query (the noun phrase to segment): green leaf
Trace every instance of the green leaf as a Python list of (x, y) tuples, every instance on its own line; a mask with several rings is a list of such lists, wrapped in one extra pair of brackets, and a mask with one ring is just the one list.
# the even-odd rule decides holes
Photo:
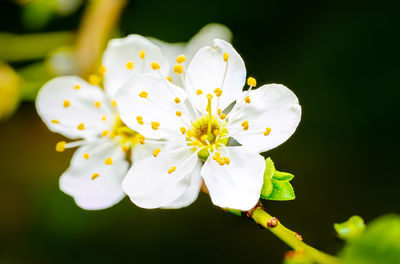
[(271, 158), (266, 158), (266, 168), (264, 174), (264, 180), (263, 185), (261, 191), (261, 198), (271, 200), (280, 201), (284, 201), (291, 200), (295, 199), (295, 196), (293, 188), (289, 181), (293, 179), (294, 175), (284, 172), (277, 171)]
[(348, 242), (346, 246), (340, 254), (343, 261), (340, 263), (347, 264), (400, 264), (400, 215), (385, 215), (375, 220), (368, 224), (364, 232)]
[(342, 223), (336, 223), (335, 222), (334, 227), (340, 238), (346, 240), (350, 240), (358, 236), (364, 231), (365, 227), (364, 220), (359, 216), (352, 216), (346, 221)]

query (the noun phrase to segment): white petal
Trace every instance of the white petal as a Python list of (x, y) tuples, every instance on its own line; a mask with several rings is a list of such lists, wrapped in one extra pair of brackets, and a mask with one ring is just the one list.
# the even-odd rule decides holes
[(131, 158), (133, 162), (136, 162), (143, 159), (153, 156), (153, 152), (158, 148), (162, 148), (165, 146), (165, 142), (161, 142), (159, 143), (155, 141), (151, 141), (145, 140), (145, 144), (141, 144), (139, 143), (133, 146), (131, 154)]
[[(152, 157), (140, 160), (134, 163), (123, 183), (123, 189), (130, 198), (137, 206), (145, 208), (157, 208), (169, 205), (183, 195), (190, 187), (192, 183), (193, 170), (199, 162), (197, 155), (189, 148), (178, 148), (174, 146), (170, 148), (167, 147), (160, 152), (157, 157)], [(186, 206), (186, 202), (191, 202), (192, 198), (188, 196), (186, 201), (179, 201)], [(176, 170), (170, 173), (168, 172), (172, 167), (176, 167)], [(194, 192), (197, 190), (191, 190)]]
[[(103, 130), (108, 129), (112, 126), (115, 119), (115, 115), (114, 110), (104, 93), (99, 87), (91, 85), (79, 77), (73, 76), (63, 76), (54, 78), (45, 84), (39, 92), (36, 101), (36, 105), (37, 111), (45, 124), (53, 131), (61, 134), (72, 139), (79, 138), (87, 138), (99, 135)], [(78, 129), (78, 126), (83, 123), (85, 125), (83, 130)], [(100, 106), (96, 108), (95, 103), (100, 101)], [(107, 118), (103, 120), (104, 115)]]
[[(172, 84), (164, 78), (157, 77), (143, 74), (132, 76), (125, 85), (118, 93), (116, 97), (117, 103), (122, 119), (128, 127), (138, 132), (144, 136), (158, 139), (175, 137), (178, 135), (182, 135), (180, 131), (180, 127), (185, 127), (185, 123), (189, 124), (192, 118), (185, 105), (185, 101), (186, 95), (182, 89)], [(152, 129), (151, 122), (160, 122), (159, 130)], [(147, 92), (147, 98), (139, 97), (140, 92)], [(144, 124), (139, 124), (137, 120), (138, 116), (142, 117)], [(176, 115), (176, 110), (182, 113), (181, 117)], [(180, 103), (175, 102), (176, 97), (180, 98)]]
[[(249, 92), (250, 104), (244, 103), (243, 99), (239, 100), (229, 115), (228, 130), (230, 134), (241, 144), (258, 152), (263, 152), (274, 148), (286, 141), (295, 131), (301, 119), (301, 107), (295, 94), (286, 87), (279, 84), (269, 84)], [(247, 130), (243, 130), (242, 121), (248, 121), (249, 126)], [(265, 136), (264, 133), (267, 127), (271, 128), (269, 135)], [(244, 91), (242, 98), (247, 94)]]
[[(125, 155), (119, 145), (110, 140), (94, 143), (78, 148), (72, 159), (70, 167), (64, 173), (60, 179), (60, 187), (62, 191), (72, 196), (80, 207), (90, 210), (104, 209), (112, 206), (120, 201), (125, 195), (121, 187), (122, 181), (128, 169), (129, 164), (125, 159)], [(106, 165), (105, 160), (110, 157), (114, 163), (111, 165)], [(98, 178), (92, 179), (93, 174), (99, 173)], [(85, 153), (89, 154), (89, 160), (84, 157)]]
[(257, 153), (249, 150), (243, 147), (225, 147), (227, 148), (218, 150), (222, 156), (230, 158), (230, 164), (222, 166), (210, 156), (201, 170), (201, 174), (209, 191), (212, 202), (216, 205), (225, 208), (230, 208), (245, 211), (250, 210), (259, 200), (261, 188), (263, 183), (263, 176), (265, 168), (265, 162), (263, 157)]
[(167, 60), (170, 65), (172, 65), (175, 63), (176, 57), (182, 54), (183, 54), (184, 49), (185, 47), (185, 43), (169, 43), (155, 38), (149, 37), (147, 38), (156, 44), (161, 48), (163, 53)]
[[(223, 111), (226, 107), (240, 96), (245, 81), (246, 71), (244, 63), (241, 57), (231, 45), (224, 40), (215, 39), (212, 44), (199, 50), (188, 67), (185, 77), (185, 87), (189, 95), (196, 106), (200, 111), (204, 112), (207, 104), (207, 94), (213, 94), (214, 96), (212, 103), (213, 114), (218, 107)], [(222, 89), (222, 95), (218, 98), (214, 92), (216, 88)], [(223, 58), (225, 52), (230, 56), (226, 63)], [(198, 89), (202, 90), (201, 96), (196, 93)]]
[[(106, 70), (104, 77), (104, 82), (105, 88), (109, 96), (113, 97), (116, 93), (133, 73), (137, 74), (144, 73), (158, 75), (159, 73), (151, 68), (151, 62), (156, 62), (160, 64), (160, 71), (164, 75), (170, 72), (169, 65), (164, 56), (160, 47), (149, 40), (139, 35), (129, 35), (128, 37), (119, 39), (114, 39), (110, 41), (103, 55), (103, 65), (105, 66)], [(144, 60), (139, 56), (141, 51), (145, 51), (145, 55)], [(133, 63), (133, 69), (127, 69), (127, 63)]]

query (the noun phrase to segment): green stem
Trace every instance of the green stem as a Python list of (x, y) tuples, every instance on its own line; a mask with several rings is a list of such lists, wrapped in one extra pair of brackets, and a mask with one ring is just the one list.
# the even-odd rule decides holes
[(296, 233), (287, 228), (279, 222), (275, 227), (268, 226), (268, 221), (273, 217), (263, 210), (261, 207), (257, 207), (251, 214), (251, 218), (258, 224), (262, 226), (270, 231), (289, 246), (295, 250), (299, 250), (304, 252), (307, 256), (317, 263), (324, 264), (336, 264), (340, 263), (339, 259), (335, 257), (322, 252), (306, 244), (300, 239), (296, 235)]

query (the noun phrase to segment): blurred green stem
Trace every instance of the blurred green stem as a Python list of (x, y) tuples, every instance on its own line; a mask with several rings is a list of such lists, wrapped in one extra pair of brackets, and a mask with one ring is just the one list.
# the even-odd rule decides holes
[(61, 46), (68, 45), (73, 43), (75, 39), (75, 34), (71, 32), (61, 32), (41, 33), (18, 35), (7, 33), (0, 33), (0, 60), (8, 62), (13, 62), (17, 61), (39, 59), (44, 57), (51, 51)]

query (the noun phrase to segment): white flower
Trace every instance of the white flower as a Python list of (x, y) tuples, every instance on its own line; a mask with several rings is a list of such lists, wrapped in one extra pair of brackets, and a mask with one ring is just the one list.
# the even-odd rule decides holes
[(177, 64), (174, 71), (181, 74), (184, 90), (159, 76), (141, 75), (132, 77), (118, 93), (116, 97), (122, 120), (132, 129), (145, 136), (145, 142), (158, 140), (165, 145), (154, 149), (153, 157), (149, 157), (136, 162), (130, 170), (123, 182), (123, 189), (138, 206), (146, 208), (178, 208), (191, 204), (197, 197), (203, 180), (215, 205), (232, 209), (249, 210), (257, 203), (262, 185), (265, 166), (264, 158), (258, 153), (272, 149), (287, 140), (294, 132), (300, 120), (301, 108), (294, 93), (283, 85), (271, 84), (252, 90), (256, 83), (255, 78), (249, 78), (250, 91), (242, 91), (246, 78), (246, 70), (243, 60), (230, 44), (217, 38), (212, 44), (199, 50), (186, 70), (183, 64)]

